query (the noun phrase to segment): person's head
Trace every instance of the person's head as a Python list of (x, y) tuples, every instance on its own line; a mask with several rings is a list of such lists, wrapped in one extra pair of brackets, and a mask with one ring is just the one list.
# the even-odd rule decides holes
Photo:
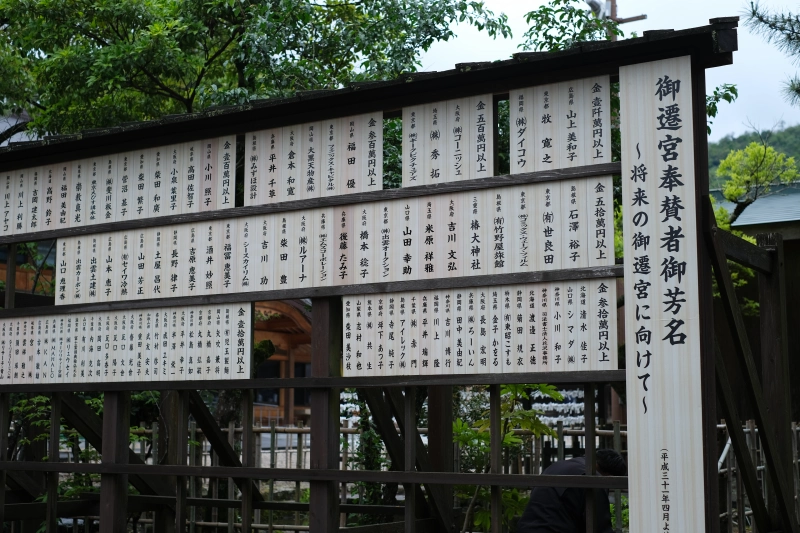
[(612, 449), (598, 449), (596, 452), (596, 469), (601, 475), (612, 476), (625, 476), (627, 473), (627, 465), (620, 453)]

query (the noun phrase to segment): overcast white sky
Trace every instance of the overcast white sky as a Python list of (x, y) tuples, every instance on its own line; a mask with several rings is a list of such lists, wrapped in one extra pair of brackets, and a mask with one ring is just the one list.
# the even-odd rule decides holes
[[(709, 139), (713, 141), (729, 133), (740, 134), (749, 129), (748, 121), (763, 129), (770, 128), (781, 120), (787, 126), (800, 124), (800, 107), (791, 107), (782, 94), (782, 86), (789, 76), (800, 69), (792, 60), (764, 41), (762, 36), (753, 34), (740, 23), (739, 32), (739, 51), (734, 54), (734, 65), (707, 70), (707, 84), (709, 92), (720, 83), (735, 83), (739, 90), (739, 100), (733, 105), (723, 103)], [(445, 43), (437, 43), (422, 58), (422, 70), (449, 70), (457, 63), (505, 59), (515, 52), (527, 27), (523, 15), (546, 2), (542, 0), (485, 0), (486, 5), (496, 13), (506, 12), (514, 37), (507, 40), (500, 39), (494, 40), (463, 24), (455, 29), (457, 38)], [(634, 31), (641, 35), (644, 30), (659, 29), (679, 29), (707, 25), (710, 18), (738, 15), (743, 17), (743, 11), (749, 3), (744, 0), (618, 0), (618, 16), (625, 17), (648, 14), (647, 20), (626, 24), (622, 27), (627, 36)], [(775, 10), (800, 12), (800, 6), (783, 1), (761, 0), (762, 5)]]

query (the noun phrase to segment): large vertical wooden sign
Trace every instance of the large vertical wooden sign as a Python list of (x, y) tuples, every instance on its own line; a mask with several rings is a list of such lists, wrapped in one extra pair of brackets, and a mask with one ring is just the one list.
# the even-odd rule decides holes
[(631, 494), (630, 525), (632, 532), (704, 531), (701, 374), (697, 242), (695, 216), (693, 131), (692, 126), (691, 60), (689, 56), (620, 67), (620, 99), (621, 103), (623, 232), (625, 243), (625, 331), (629, 433), (629, 489)]

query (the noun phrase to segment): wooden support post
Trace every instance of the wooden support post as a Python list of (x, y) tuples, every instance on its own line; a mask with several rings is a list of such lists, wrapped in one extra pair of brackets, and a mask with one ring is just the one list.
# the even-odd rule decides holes
[[(585, 451), (586, 473), (587, 477), (596, 475), (595, 447), (595, 384), (586, 384), (584, 387), (584, 402), (585, 436), (584, 443)], [(594, 533), (596, 523), (595, 516), (596, 512), (595, 505), (595, 489), (586, 489), (585, 495), (586, 529), (586, 533)]]
[[(791, 413), (791, 404), (789, 384), (788, 335), (786, 315), (783, 239), (782, 234), (771, 233), (757, 235), (757, 243), (759, 247), (770, 251), (772, 267), (769, 275), (758, 273), (761, 350), (761, 375), (766, 411), (766, 426), (759, 427), (762, 433), (770, 432), (776, 448), (773, 453), (779, 456), (779, 464), (784, 466), (777, 471), (786, 487), (793, 487), (792, 469), (787, 467), (792, 464)], [(768, 484), (767, 509), (774, 524), (780, 524), (779, 501), (772, 487), (774, 481)], [(791, 516), (795, 515), (793, 506)]]
[[(622, 533), (622, 517), (621, 490), (617, 489), (614, 491), (615, 513), (615, 533)], [(620, 422), (619, 420), (613, 420), (613, 429), (614, 433), (613, 438), (613, 446), (615, 451), (622, 453), (621, 439)]]
[[(0, 459), (4, 460), (8, 460), (8, 434), (10, 427), (9, 404), (9, 393), (0, 393)], [(5, 523), (5, 504), (6, 482), (6, 471), (0, 468), (0, 528), (3, 528)]]
[[(61, 402), (58, 394), (51, 394), (50, 434), (49, 439), (48, 462), (55, 463), (59, 462), (60, 437), (61, 419)], [(58, 496), (59, 472), (52, 472), (47, 474), (47, 496), (46, 519), (46, 531), (49, 533), (57, 533), (58, 529), (58, 514), (57, 510), (58, 502)]]
[[(129, 455), (130, 411), (130, 392), (125, 391), (105, 392), (103, 411), (103, 440), (102, 463), (107, 464), (127, 464)], [(101, 474), (100, 510), (100, 533), (114, 533), (125, 530), (127, 515), (128, 491), (128, 476), (124, 474)]]
[[(453, 423), (453, 386), (429, 386), (428, 391), (428, 467), (431, 471), (446, 472), (454, 472)], [(453, 487), (449, 485), (442, 485), (436, 486), (430, 485), (425, 488), (436, 501), (445, 531), (449, 532), (453, 530), (452, 510), (453, 504)], [(410, 435), (417, 435), (416, 425), (412, 425)], [(417, 446), (417, 461), (419, 465), (420, 448)]]
[[(231, 449), (234, 449), (235, 441), (235, 424), (233, 420), (230, 420), (228, 426), (227, 439)], [(230, 507), (227, 511), (226, 523), (227, 527), (227, 533), (233, 533), (234, 527), (235, 510)], [(227, 497), (230, 501), (234, 499), (234, 482), (233, 478), (227, 478)]]
[[(177, 398), (175, 412), (171, 418), (172, 423), (168, 455), (175, 460), (173, 464), (186, 465), (187, 461), (188, 433), (188, 399), (185, 391), (176, 392)], [(188, 489), (186, 476), (176, 476), (176, 494), (175, 529), (176, 533), (184, 533), (187, 528), (187, 510), (186, 501)]]
[[(404, 471), (413, 473), (416, 469), (416, 451), (415, 432), (409, 430), (416, 427), (416, 389), (413, 387), (406, 387), (404, 401), (404, 420), (406, 428), (404, 442)], [(405, 505), (405, 511), (404, 516), (405, 522), (404, 533), (415, 533), (416, 529), (416, 486), (412, 483), (404, 483)]]
[[(713, 327), (701, 327), (699, 345), (702, 410), (702, 442), (704, 489), (702, 493), (705, 500), (705, 533), (719, 533), (719, 503), (718, 488), (716, 426), (718, 420), (716, 408), (714, 337)], [(694, 158), (694, 197), (699, 200), (707, 196), (709, 189), (706, 100), (706, 76), (702, 61), (692, 56), (691, 66), (692, 92), (692, 122)], [(699, 316), (707, 320), (706, 324), (713, 324), (713, 303), (711, 269), (708, 250), (704, 245), (704, 239), (697, 238), (696, 250), (698, 279), (697, 283)], [(701, 203), (694, 214), (698, 233), (709, 227), (705, 208)]]
[[(312, 300), (312, 338), (311, 371), (312, 377), (340, 376), (342, 341), (342, 329), (341, 298), (331, 298), (316, 298)], [(313, 413), (311, 423), (311, 469), (339, 469), (339, 389), (334, 388), (320, 389), (311, 390), (311, 412)], [(336, 481), (311, 481), (310, 487), (309, 528), (316, 533), (332, 533), (338, 529), (339, 515), (339, 501)]]
[[(503, 437), (501, 429), (501, 394), (500, 385), (490, 385), (489, 389), (490, 395), (490, 472), (493, 474), (502, 474), (502, 439)], [(491, 501), (490, 505), (491, 515), (491, 533), (502, 533), (502, 487), (498, 486), (491, 486)]]
[[(254, 396), (252, 388), (243, 390), (242, 409), (242, 463), (243, 467), (251, 467), (256, 466), (255, 461), (255, 441), (253, 431), (253, 402)], [(241, 497), (242, 501), (241, 514), (242, 533), (250, 533), (253, 520), (253, 500), (254, 496), (253, 491), (259, 489), (248, 478), (241, 486)]]

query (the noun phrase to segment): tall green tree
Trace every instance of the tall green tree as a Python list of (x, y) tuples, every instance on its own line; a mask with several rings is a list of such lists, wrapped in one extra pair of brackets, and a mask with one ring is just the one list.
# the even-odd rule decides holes
[(145, 120), (172, 113), (189, 113), (214, 105), (243, 103), (256, 98), (288, 96), (302, 90), (335, 89), (353, 81), (388, 79), (418, 67), (420, 54), (434, 43), (453, 37), (452, 23), (466, 21), (493, 36), (510, 36), (506, 16), (488, 11), (480, 0), (251, 0), (0, 0), (0, 112), (28, 111), (32, 119), (24, 126), (35, 134), (64, 133), (136, 120)]

